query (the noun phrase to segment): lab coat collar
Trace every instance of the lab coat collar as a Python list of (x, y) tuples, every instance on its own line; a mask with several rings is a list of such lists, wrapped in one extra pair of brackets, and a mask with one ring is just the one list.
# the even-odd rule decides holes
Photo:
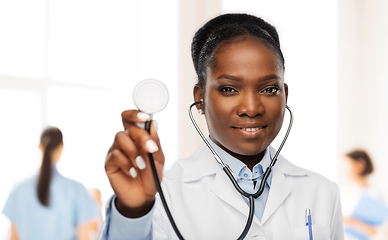
[[(185, 164), (184, 172), (183, 177), (183, 181), (186, 182), (196, 181), (204, 177), (215, 174), (220, 173), (225, 174), (222, 169), (216, 161), (213, 156), (213, 155), (204, 143), (200, 147), (192, 156), (188, 158)], [(291, 176), (308, 176), (308, 171), (294, 165), (287, 160), (281, 155), (279, 155), (278, 160), (275, 165), (274, 168), (286, 175)], [(271, 146), (268, 148), (269, 150), (272, 157), (276, 154), (276, 150)]]
[[(246, 164), (231, 155), (225, 151), (211, 140), (209, 137), (208, 140), (211, 145), (218, 154), (224, 163), (229, 166), (235, 176), (235, 177), (239, 177), (244, 168), (247, 168)], [(264, 172), (270, 164), (271, 162), (271, 154), (269, 150), (268, 151), (269, 147), (265, 151), (264, 155), (260, 162), (258, 163), (253, 167), (252, 174), (251, 178), (253, 178), (253, 170), (259, 166), (257, 165), (260, 165)], [(270, 186), (272, 177), (271, 174), (267, 181), (268, 186)]]
[[(248, 215), (248, 207), (240, 194), (235, 189), (227, 176), (219, 165), (214, 159), (212, 154), (205, 144), (202, 144), (200, 148), (186, 161), (183, 174), (183, 182), (189, 182), (196, 181), (207, 176), (215, 175), (213, 183), (210, 190), (216, 194), (221, 199), (239, 211), (246, 216)], [(272, 171), (272, 181), (267, 202), (262, 218), (261, 225), (258, 219), (255, 216), (253, 221), (261, 227), (274, 213), (292, 192), (292, 188), (288, 182), (287, 176), (296, 177), (300, 177), (307, 176), (309, 172), (294, 165), (280, 155)], [(271, 145), (269, 149), (271, 156), (275, 156), (276, 151)]]
[(189, 182), (196, 181), (204, 177), (218, 173), (223, 173), (223, 170), (219, 166), (213, 156), (211, 152), (204, 143), (203, 143), (197, 151), (192, 155), (188, 158), (185, 164), (183, 175), (183, 182)]

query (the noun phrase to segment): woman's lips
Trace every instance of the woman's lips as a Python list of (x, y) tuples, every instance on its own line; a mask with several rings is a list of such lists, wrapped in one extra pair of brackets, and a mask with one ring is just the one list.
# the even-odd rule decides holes
[(257, 131), (263, 128), (261, 127), (258, 127), (254, 128), (239, 128), (239, 129), (250, 132), (251, 132)]
[(264, 127), (232, 127), (237, 133), (244, 137), (249, 138), (254, 138), (258, 136), (266, 127), (267, 126), (262, 126)]

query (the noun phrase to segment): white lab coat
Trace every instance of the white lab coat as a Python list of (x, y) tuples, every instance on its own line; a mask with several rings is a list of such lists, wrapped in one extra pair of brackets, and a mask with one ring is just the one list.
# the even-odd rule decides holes
[[(207, 240), (224, 239), (236, 239), (241, 233), (246, 223), (249, 207), (234, 187), (226, 175), (215, 160), (204, 144), (190, 158), (177, 161), (172, 168), (164, 173), (162, 185), (167, 202), (177, 225), (185, 239)], [(250, 230), (245, 239), (302, 240), (308, 240), (308, 231), (305, 218), (307, 209), (311, 210), (314, 240), (344, 240), (340, 199), (338, 186), (320, 175), (293, 165), (280, 155), (272, 173), (272, 181), (267, 202), (261, 222), (255, 217)], [(159, 198), (157, 198), (152, 223), (153, 239), (177, 239)], [(272, 157), (276, 151), (270, 146)]]

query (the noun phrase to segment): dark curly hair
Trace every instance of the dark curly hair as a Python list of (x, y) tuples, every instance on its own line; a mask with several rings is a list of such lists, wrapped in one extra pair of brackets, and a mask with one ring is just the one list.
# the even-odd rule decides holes
[(207, 70), (207, 66), (214, 63), (214, 53), (216, 49), (222, 42), (235, 39), (240, 36), (251, 36), (256, 37), (263, 41), (263, 43), (272, 48), (276, 53), (279, 59), (280, 65), (284, 71), (285, 66), (284, 59), (280, 46), (279, 37), (275, 27), (274, 27), (262, 19), (252, 15), (240, 13), (231, 13), (225, 14), (212, 19), (197, 31), (193, 39), (191, 47), (191, 53), (193, 62), (198, 78), (198, 84), (203, 88), (205, 84)]

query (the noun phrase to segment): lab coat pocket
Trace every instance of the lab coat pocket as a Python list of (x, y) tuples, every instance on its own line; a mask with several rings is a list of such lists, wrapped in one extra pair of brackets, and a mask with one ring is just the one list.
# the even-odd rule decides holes
[[(313, 239), (316, 240), (329, 240), (330, 238), (330, 228), (326, 226), (314, 225), (313, 223), (312, 227)], [(294, 228), (294, 232), (295, 240), (309, 240), (309, 238), (308, 227), (306, 226), (304, 227)]]

